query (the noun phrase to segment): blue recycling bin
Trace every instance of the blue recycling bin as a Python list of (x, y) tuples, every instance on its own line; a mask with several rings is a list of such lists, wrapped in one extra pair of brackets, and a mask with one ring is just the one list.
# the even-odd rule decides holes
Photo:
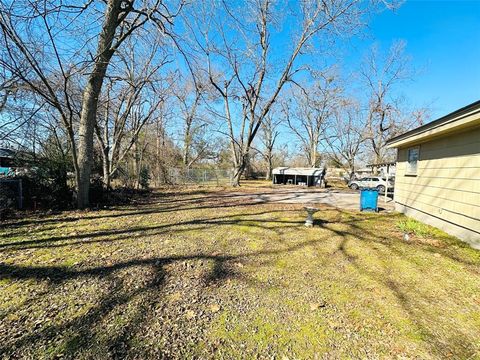
[(363, 188), (362, 190), (361, 188), (360, 199), (360, 211), (373, 211), (377, 212), (378, 210), (378, 190), (375, 188)]

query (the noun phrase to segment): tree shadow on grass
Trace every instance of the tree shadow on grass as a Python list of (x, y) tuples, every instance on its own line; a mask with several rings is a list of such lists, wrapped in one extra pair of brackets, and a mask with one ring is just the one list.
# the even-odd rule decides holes
[[(81, 215), (83, 216), (67, 217), (61, 217), (38, 220), (26, 220), (13, 222), (2, 224), (3, 228), (18, 228), (27, 225), (36, 225), (62, 223), (69, 223), (84, 220), (86, 221), (112, 218), (121, 218), (131, 216), (137, 216), (155, 214), (168, 213), (181, 211), (198, 210), (212, 210), (225, 208), (229, 208), (238, 204), (226, 203), (220, 204), (207, 204), (200, 206), (193, 206), (183, 207), (181, 203), (174, 206), (148, 208), (144, 209), (138, 209), (130, 211), (122, 211), (118, 209), (115, 209), (116, 213), (109, 213), (98, 215), (89, 215), (88, 211)], [(252, 206), (260, 204), (260, 202), (250, 202), (246, 203), (242, 203), (241, 206)], [(15, 232), (12, 231), (6, 234), (12, 236), (23, 234), (23, 231)], [(54, 229), (56, 227), (42, 227), (43, 231)]]
[[(28, 329), (24, 335), (19, 338), (7, 339), (0, 346), (0, 355), (8, 357), (21, 354), (34, 343), (44, 344), (49, 341), (56, 340), (61, 342), (58, 346), (59, 351), (68, 357), (72, 357), (87, 350), (90, 356), (108, 356), (103, 352), (108, 348), (110, 358), (123, 358), (130, 350), (131, 340), (135, 335), (145, 324), (146, 319), (152, 315), (152, 310), (163, 301), (163, 288), (167, 274), (166, 266), (180, 261), (200, 259), (208, 259), (214, 261), (213, 271), (206, 276), (205, 282), (213, 282), (235, 277), (235, 273), (228, 270), (228, 266), (224, 263), (231, 258), (224, 256), (194, 255), (188, 256), (142, 259), (137, 259), (117, 264), (86, 269), (74, 270), (63, 267), (29, 267), (0, 264), (0, 279), (31, 279), (49, 281), (53, 285), (80, 278), (94, 280), (101, 279), (110, 285), (101, 297), (96, 301), (96, 305), (85, 314), (61, 323), (44, 327), (37, 330)], [(153, 270), (153, 274), (143, 286), (135, 286), (124, 284), (121, 278), (115, 275), (121, 270), (137, 267)], [(102, 325), (107, 318), (115, 315), (128, 308), (130, 312), (125, 318), (118, 331), (110, 333)], [(57, 339), (61, 335), (62, 340)], [(100, 352), (95, 355), (96, 350)]]
[[(370, 255), (379, 261), (389, 254), (379, 250), (374, 244), (378, 243), (391, 245), (388, 250), (403, 260), (408, 261), (413, 270), (417, 265), (408, 259), (405, 254), (392, 247), (392, 240), (378, 235), (352, 224), (348, 231), (331, 230), (341, 237), (337, 250), (356, 270), (360, 274), (369, 278), (383, 289), (387, 289), (394, 297), (403, 310), (407, 318), (415, 328), (417, 333), (423, 337), (423, 345), (428, 348), (428, 352), (442, 358), (452, 357), (461, 358), (472, 358), (478, 354), (479, 349), (466, 339), (472, 339), (472, 333), (467, 333), (459, 328), (452, 328), (449, 336), (440, 336), (436, 328), (438, 324), (436, 320), (429, 318), (430, 302), (429, 296), (422, 291), (422, 287), (415, 286), (414, 296), (410, 293), (403, 290), (408, 284), (397, 276), (402, 271), (396, 271), (392, 264), (386, 265), (381, 269), (370, 268), (362, 262), (360, 258), (349, 251), (348, 242), (353, 239), (358, 239), (368, 246)], [(450, 259), (461, 263), (469, 267), (475, 265), (454, 257), (449, 257)], [(419, 251), (431, 251), (431, 249), (419, 246)], [(417, 273), (421, 273), (422, 269), (417, 269)]]
[[(310, 246), (322, 246), (323, 237), (303, 241), (278, 249), (245, 252), (237, 255), (221, 255), (202, 253), (180, 256), (136, 258), (106, 266), (75, 268), (60, 266), (24, 266), (8, 264), (0, 264), (0, 279), (46, 281), (52, 284), (52, 288), (67, 281), (78, 279), (107, 279), (110, 285), (91, 310), (84, 314), (60, 324), (52, 325), (29, 332), (17, 339), (9, 339), (0, 344), (0, 354), (19, 354), (34, 343), (45, 343), (61, 334), (68, 334), (63, 341), (64, 352), (72, 357), (97, 345), (100, 350), (107, 348), (111, 357), (124, 357), (133, 350), (131, 340), (137, 331), (145, 326), (153, 308), (163, 301), (163, 292), (169, 266), (186, 261), (204, 260), (213, 262), (213, 266), (204, 276), (205, 285), (220, 283), (233, 278), (255, 284), (255, 280), (234, 270), (233, 262), (248, 261), (265, 264), (272, 260), (269, 256), (286, 254)], [(367, 268), (354, 253), (350, 253), (348, 243), (352, 237), (363, 242), (371, 248), (371, 256), (382, 257), (384, 254), (372, 245), (379, 244), (389, 246), (389, 251), (400, 257), (405, 257), (404, 253), (396, 248), (393, 243), (397, 241), (359, 226), (363, 220), (360, 215), (343, 222), (341, 216), (337, 220), (347, 227), (346, 231), (335, 229), (335, 221), (325, 221), (320, 224), (333, 235), (341, 238), (337, 251), (362, 274), (371, 278), (383, 288), (388, 289), (402, 307), (409, 318), (430, 344), (430, 352), (444, 357), (451, 348), (459, 349), (460, 340), (467, 338), (465, 334), (452, 335), (449, 339), (436, 339), (434, 332), (426, 327), (422, 317), (420, 304), (428, 300), (420, 291), (413, 300), (385, 268), (380, 272)], [(84, 234), (74, 237), (55, 237), (29, 242), (10, 243), (10, 249), (17, 250), (35, 248), (35, 244), (40, 241), (39, 247), (50, 247), (92, 243), (86, 239), (113, 236), (113, 239), (100, 239), (96, 241), (117, 241), (131, 237), (133, 233), (142, 231), (149, 235), (161, 234), (166, 231), (183, 232), (181, 231), (205, 230), (213, 226), (246, 224), (253, 227), (271, 230), (271, 227), (257, 221), (253, 224), (251, 218), (275, 213), (277, 211), (264, 211), (241, 216), (237, 214), (220, 218), (195, 219), (179, 223), (164, 224), (152, 227), (142, 227)], [(134, 308), (121, 329), (106, 340), (101, 328), (105, 319), (139, 298), (143, 299)], [(154, 273), (147, 283), (137, 288), (122, 283), (116, 275), (119, 271), (137, 268), (152, 269)], [(292, 228), (303, 226), (303, 221), (265, 219), (274, 226)], [(462, 354), (469, 355), (473, 349), (466, 346)], [(66, 244), (56, 244), (65, 240)], [(463, 259), (454, 259), (460, 263)], [(412, 267), (417, 266), (412, 261)], [(425, 251), (423, 247), (418, 248)]]
[[(102, 209), (102, 214), (93, 215), (89, 212), (75, 213), (76, 216), (62, 216), (42, 218), (36, 218), (24, 220), (12, 220), (2, 223), (2, 227), (7, 228), (17, 228), (28, 225), (37, 225), (63, 223), (75, 222), (81, 220), (93, 220), (133, 216), (165, 213), (177, 211), (220, 209), (235, 206), (253, 206), (270, 202), (263, 197), (270, 195), (289, 195), (281, 200), (284, 201), (295, 199), (301, 195), (288, 191), (283, 191), (264, 192), (260, 194), (252, 193), (210, 192), (212, 191), (199, 191), (197, 192), (173, 192), (165, 194), (165, 197), (158, 196), (162, 199), (153, 208), (151, 200), (145, 203), (136, 204), (137, 208), (134, 210), (127, 210), (133, 206), (121, 207), (115, 207), (108, 209)], [(209, 194), (204, 196), (191, 197), (190, 194)], [(11, 232), (7, 235), (12, 236), (23, 233), (21, 232), (17, 233)], [(53, 228), (43, 228), (43, 230), (48, 230)]]
[[(245, 225), (255, 228), (259, 228), (270, 231), (276, 232), (279, 228), (296, 227), (304, 223), (301, 221), (297, 221), (266, 219), (266, 222), (275, 225), (266, 225), (255, 218), (270, 214), (281, 213), (281, 209), (276, 211), (263, 211), (247, 214), (241, 217), (237, 214), (209, 218), (195, 219), (153, 226), (141, 226), (102, 231), (97, 231), (74, 235), (53, 236), (48, 238), (27, 240), (11, 242), (5, 242), (0, 244), (0, 251), (23, 250), (41, 248), (50, 248), (68, 246), (82, 244), (87, 244), (113, 242), (134, 238), (139, 232), (142, 237), (149, 236), (160, 235), (167, 232), (172, 233), (180, 233), (184, 231), (203, 230), (207, 229), (211, 227), (239, 225)], [(105, 238), (100, 240), (94, 241), (98, 238)]]
[[(121, 331), (114, 336), (110, 336), (106, 345), (114, 357), (123, 357), (129, 350), (129, 341), (134, 335), (145, 323), (145, 319), (151, 315), (151, 310), (163, 299), (162, 291), (168, 271), (170, 265), (182, 262), (195, 260), (212, 261), (214, 266), (204, 276), (204, 285), (208, 286), (231, 279), (238, 279), (252, 285), (256, 284), (256, 280), (235, 271), (233, 261), (244, 261), (250, 258), (287, 253), (312, 244), (315, 240), (301, 242), (283, 249), (254, 251), (237, 255), (226, 255), (196, 254), (184, 256), (158, 257), (135, 259), (106, 266), (78, 269), (60, 266), (26, 266), (6, 264), (0, 264), (0, 279), (48, 281), (54, 286), (71, 280), (82, 279), (92, 281), (99, 279), (108, 280), (109, 287), (97, 302), (97, 304), (85, 314), (59, 324), (51, 325), (35, 330), (30, 329), (22, 337), (6, 339), (0, 346), (0, 353), (7, 356), (14, 356), (22, 353), (33, 344), (43, 344), (54, 339), (58, 340), (58, 336), (62, 333), (62, 345), (58, 346), (69, 357), (73, 357), (86, 349), (91, 349), (104, 341), (106, 334), (102, 333), (101, 324), (108, 317), (137, 298), (142, 297), (141, 305), (135, 308), (127, 323), (123, 325)], [(120, 271), (138, 267), (154, 269), (154, 275), (145, 285), (138, 287), (131, 287), (124, 284), (116, 274)]]
[[(99, 325), (104, 319), (116, 309), (127, 304), (135, 298), (152, 289), (158, 289), (162, 286), (164, 274), (161, 267), (146, 286), (139, 288), (128, 289), (123, 286), (121, 280), (112, 276), (109, 282), (109, 287), (105, 294), (97, 302), (97, 304), (84, 315), (77, 317), (57, 325), (51, 325), (39, 330), (30, 332), (16, 340), (8, 340), (0, 345), (0, 354), (13, 355), (18, 350), (23, 351), (22, 348), (27, 347), (32, 343), (43, 342), (56, 338), (60, 335), (65, 336), (60, 347), (60, 352), (65, 351), (67, 356), (72, 356), (76, 353), (84, 349), (93, 347), (98, 340), (97, 338), (101, 335)], [(57, 280), (66, 274), (61, 272), (55, 276), (54, 272), (49, 271), (48, 274)], [(111, 339), (111, 345), (115, 345), (120, 341), (119, 337)], [(131, 327), (137, 326), (132, 323)], [(110, 276), (105, 273), (104, 276)]]

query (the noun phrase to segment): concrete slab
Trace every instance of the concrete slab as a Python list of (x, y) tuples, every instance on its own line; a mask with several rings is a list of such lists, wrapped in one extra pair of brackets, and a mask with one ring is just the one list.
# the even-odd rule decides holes
[[(310, 205), (315, 204), (321, 204), (343, 209), (355, 210), (359, 210), (360, 198), (360, 191), (355, 192), (348, 190), (336, 190), (326, 189), (316, 190), (292, 188), (284, 188), (274, 189), (249, 193), (230, 193), (229, 196), (234, 197), (238, 196), (247, 201), (262, 203), (279, 203), (306, 204)], [(380, 211), (390, 211), (394, 210), (394, 204), (393, 200), (389, 198), (386, 204), (383, 196), (379, 196), (379, 202), (378, 204)]]

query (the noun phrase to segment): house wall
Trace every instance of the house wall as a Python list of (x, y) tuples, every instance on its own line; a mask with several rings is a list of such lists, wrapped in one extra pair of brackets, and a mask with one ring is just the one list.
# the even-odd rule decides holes
[(416, 176), (407, 175), (407, 152), (410, 147), (399, 148), (396, 173), (394, 198), (396, 203), (396, 209), (419, 220), (437, 227), (470, 243), (474, 246), (480, 248), (480, 126), (469, 131), (453, 134), (415, 145), (420, 147), (419, 157)]

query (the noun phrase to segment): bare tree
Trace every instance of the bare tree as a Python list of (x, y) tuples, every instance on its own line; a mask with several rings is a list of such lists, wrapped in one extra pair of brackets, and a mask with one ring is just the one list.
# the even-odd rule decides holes
[(266, 163), (267, 167), (266, 176), (266, 180), (271, 180), (274, 164), (274, 149), (277, 139), (280, 134), (278, 128), (281, 122), (280, 119), (275, 120), (271, 112), (265, 119), (262, 123), (260, 133), (260, 140), (263, 148), (259, 150), (259, 152)]
[[(2, 56), (0, 65), (21, 82), (24, 88), (28, 88), (37, 96), (58, 112), (58, 115), (66, 129), (71, 143), (74, 144), (75, 139), (74, 132), (74, 119), (77, 114), (77, 109), (71, 99), (69, 79), (72, 73), (62, 66), (60, 71), (49, 71), (45, 63), (47, 47), (53, 54), (57, 48), (52, 35), (51, 25), (47, 20), (49, 13), (48, 9), (44, 8), (40, 2), (24, 3), (19, 2), (9, 4), (1, 2), (0, 15), (0, 25), (6, 56)], [(73, 146), (72, 151), (76, 173), (78, 174), (77, 148)], [(35, 36), (37, 27), (44, 30), (41, 40)], [(24, 72), (26, 63), (30, 71)]]
[(177, 100), (179, 116), (181, 122), (182, 162), (184, 167), (187, 169), (197, 162), (210, 155), (211, 145), (207, 133), (211, 124), (205, 113), (202, 105), (206, 100), (207, 92), (211, 90), (203, 83), (208, 82), (201, 78), (197, 71), (192, 75), (194, 79), (189, 81), (181, 79), (177, 80), (177, 86), (174, 90), (174, 94)]
[[(137, 142), (140, 133), (145, 126), (154, 119), (164, 101), (170, 86), (169, 81), (164, 81), (159, 74), (159, 70), (169, 62), (168, 56), (161, 53), (159, 48), (160, 44), (156, 41), (150, 41), (150, 47), (139, 47), (138, 41), (132, 42), (128, 41), (125, 47), (118, 55), (119, 60), (115, 63), (117, 70), (107, 78), (107, 84), (100, 105), (100, 110), (95, 127), (96, 137), (100, 145), (103, 167), (103, 179), (106, 189), (110, 188), (111, 177), (116, 173), (120, 164), (132, 149), (138, 150)], [(137, 161), (136, 168), (138, 177), (140, 166)], [(138, 160), (138, 156), (133, 157)]]
[[(229, 138), (233, 163), (232, 186), (238, 186), (245, 169), (252, 144), (262, 124), (285, 85), (295, 81), (296, 74), (305, 69), (299, 60), (303, 52), (308, 50), (314, 38), (321, 34), (337, 33), (350, 34), (357, 26), (362, 13), (366, 7), (360, 5), (361, 1), (353, 0), (323, 1), (303, 1), (283, 7), (270, 0), (253, 0), (245, 2), (244, 7), (236, 8), (226, 2), (222, 2), (222, 9), (217, 9), (205, 5), (196, 12), (200, 18), (198, 27), (192, 30), (197, 50), (200, 55), (199, 62), (206, 64), (206, 71), (211, 84), (223, 103), (223, 112), (215, 110), (226, 123), (225, 135)], [(272, 56), (272, 37), (280, 31), (278, 25), (283, 16), (288, 16), (292, 23), (288, 28), (291, 29), (291, 43), (281, 60)], [(236, 14), (248, 14), (240, 19)], [(232, 32), (236, 41), (231, 43)]]
[[(18, 81), (18, 77), (10, 73), (6, 68), (2, 67), (0, 70), (0, 114), (6, 105), (8, 100), (18, 89), (16, 85)], [(0, 56), (4, 56), (2, 53)], [(23, 71), (27, 71), (25, 68)], [(0, 41), (0, 46), (2, 43)]]
[(411, 79), (414, 73), (410, 65), (410, 58), (405, 55), (406, 42), (400, 41), (394, 43), (385, 57), (379, 53), (378, 47), (374, 46), (363, 62), (360, 74), (368, 92), (368, 107), (366, 118), (367, 137), (373, 153), (373, 162), (380, 163), (389, 160), (389, 154), (385, 145), (388, 139), (418, 124), (425, 116), (426, 110), (415, 110), (407, 116), (402, 108), (403, 99), (394, 92), (400, 84)]
[(195, 131), (194, 126), (194, 122), (197, 116), (197, 112), (198, 108), (201, 98), (201, 90), (198, 86), (194, 86), (193, 94), (189, 94), (188, 90), (182, 93), (183, 92), (176, 92), (176, 95), (179, 101), (181, 109), (182, 117), (184, 123), (183, 130), (183, 165), (187, 168), (191, 167), (191, 150)]
[(340, 104), (335, 109), (332, 116), (329, 121), (325, 138), (326, 149), (330, 151), (330, 155), (338, 164), (342, 164), (349, 173), (349, 178), (352, 179), (354, 175), (357, 161), (365, 143), (367, 134), (362, 119), (359, 105), (351, 101), (346, 100), (342, 100)]
[[(132, 8), (133, 3), (126, 3), (122, 0), (109, 0), (105, 10), (104, 21), (98, 39), (97, 49), (91, 72), (87, 79), (86, 85), (83, 91), (81, 113), (80, 111), (79, 127), (77, 186), (77, 192), (78, 208), (86, 208), (89, 204), (89, 196), (90, 178), (93, 155), (93, 140), (94, 128), (96, 121), (98, 103), (107, 69), (112, 57), (123, 41), (125, 41), (135, 28), (142, 26), (148, 19), (144, 18), (139, 21), (140, 18), (134, 19), (132, 25), (125, 21)], [(117, 29), (121, 27), (119, 35), (116, 40)]]
[[(88, 198), (93, 151), (93, 135), (97, 112), (98, 101), (108, 66), (114, 54), (125, 40), (137, 29), (143, 26), (147, 21), (152, 20), (165, 32), (165, 23), (171, 21), (174, 17), (168, 10), (161, 0), (154, 1), (151, 5), (145, 2), (143, 7), (135, 10), (133, 1), (115, 0), (108, 0), (105, 12), (103, 25), (98, 40), (97, 51), (90, 74), (83, 92), (82, 107), (79, 124), (78, 182), (78, 207), (83, 208), (88, 206), (89, 198)], [(166, 14), (160, 11), (166, 9)]]
[[(114, 55), (125, 40), (149, 22), (154, 24), (163, 34), (172, 35), (167, 29), (183, 6), (181, 1), (176, 12), (171, 13), (161, 0), (144, 1), (136, 8), (133, 0), (107, 0), (102, 12), (101, 1), (88, 1), (84, 3), (31, 0), (30, 1), (0, 2), (0, 28), (8, 56), (0, 59), (0, 66), (7, 69), (13, 76), (17, 76), (23, 84), (58, 112), (58, 116), (68, 133), (75, 171), (78, 208), (88, 207), (90, 178), (93, 154), (93, 140), (98, 104), (107, 69)], [(88, 25), (94, 23), (94, 30), (99, 29), (98, 33), (90, 33)], [(71, 42), (77, 45), (73, 50), (63, 44)], [(90, 50), (92, 40), (96, 43), (92, 54)], [(22, 71), (26, 64), (29, 68), (29, 72)], [(102, 26), (98, 26), (98, 18), (102, 19)], [(78, 98), (77, 88), (81, 91), (80, 101)]]
[(338, 104), (340, 90), (332, 76), (323, 76), (318, 78), (315, 84), (308, 88), (300, 88), (293, 91), (290, 100), (284, 103), (283, 108), (287, 124), (301, 145), (301, 149), (305, 156), (310, 167), (315, 167), (319, 166), (320, 158), (319, 149), (321, 141), (325, 138), (325, 128), (330, 117), (334, 113), (335, 108)]
[(181, 157), (181, 155), (174, 143), (167, 135), (166, 130), (167, 116), (157, 119), (159, 120), (156, 124), (156, 155), (155, 159), (156, 167), (157, 183), (160, 184), (164, 183), (171, 184), (172, 180), (169, 171), (172, 168), (177, 165)]

